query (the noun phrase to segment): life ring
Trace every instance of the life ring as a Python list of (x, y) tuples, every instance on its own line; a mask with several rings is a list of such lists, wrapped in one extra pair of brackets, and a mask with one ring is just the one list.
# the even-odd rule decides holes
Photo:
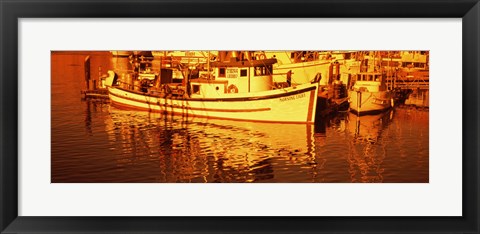
[(178, 88), (176, 92), (177, 92), (178, 96), (184, 96), (185, 94), (185, 90), (184, 90), (180, 88)]
[(259, 60), (263, 60), (267, 58), (266, 57), (265, 54), (260, 54), (259, 56)]
[(234, 85), (233, 84), (229, 86), (227, 90), (228, 93), (238, 93), (238, 88)]

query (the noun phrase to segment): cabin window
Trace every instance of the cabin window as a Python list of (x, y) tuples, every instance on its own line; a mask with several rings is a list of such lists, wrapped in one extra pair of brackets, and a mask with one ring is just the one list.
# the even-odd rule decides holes
[(263, 73), (263, 67), (254, 67), (254, 69), (255, 73), (254, 71), (255, 76), (261, 76)]
[(240, 76), (243, 77), (247, 76), (247, 69), (241, 69), (240, 72)]
[(273, 67), (272, 65), (269, 65), (265, 66), (260, 66), (254, 67), (255, 75), (256, 76), (260, 76), (271, 75), (272, 73)]
[(200, 94), (200, 85), (192, 85), (192, 93), (195, 94)]
[(381, 65), (383, 66), (394, 67), (398, 67), (400, 63), (396, 61), (382, 61)]
[(226, 71), (225, 73), (225, 68), (219, 68), (219, 73), (218, 77), (225, 77)]

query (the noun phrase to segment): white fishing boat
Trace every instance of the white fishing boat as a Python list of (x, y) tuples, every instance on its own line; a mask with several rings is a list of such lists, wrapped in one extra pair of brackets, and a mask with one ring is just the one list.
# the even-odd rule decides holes
[(247, 51), (247, 55), (233, 53), (228, 56), (220, 56), (229, 60), (216, 61), (208, 64), (213, 68), (213, 72), (191, 80), (187, 73), (181, 83), (172, 83), (172, 69), (161, 69), (160, 73), (152, 79), (151, 75), (147, 76), (141, 73), (132, 77), (127, 75), (120, 78), (111, 78), (107, 79), (109, 95), (112, 105), (120, 108), (153, 112), (158, 112), (187, 117), (199, 117), (263, 122), (300, 123), (314, 123), (318, 90), (318, 82), (276, 89), (274, 88), (272, 76), (272, 66), (277, 60), (273, 59), (253, 60)]
[[(352, 72), (359, 66), (359, 61), (356, 61), (354, 54), (356, 52), (346, 51), (329, 52), (311, 51), (267, 51), (256, 57), (276, 58), (279, 63), (274, 64), (273, 71), (274, 69), (273, 78), (274, 82), (286, 82), (289, 78), (293, 84), (302, 84), (309, 83), (314, 80), (320, 80), (320, 85), (328, 85), (333, 80), (341, 80), (347, 84), (348, 74)], [(343, 74), (341, 78), (341, 73)]]
[(373, 72), (357, 73), (356, 76), (356, 80), (352, 88), (349, 92), (350, 104), (350, 110), (355, 113), (359, 115), (368, 114), (373, 114), (388, 110), (392, 107), (393, 99), (393, 94), (387, 87), (384, 75), (381, 73)]

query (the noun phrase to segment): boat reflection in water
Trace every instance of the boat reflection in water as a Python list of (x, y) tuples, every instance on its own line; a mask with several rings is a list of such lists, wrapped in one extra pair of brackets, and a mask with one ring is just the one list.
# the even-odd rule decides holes
[(203, 118), (187, 119), (154, 113), (125, 111), (110, 106), (109, 110), (111, 118), (105, 120), (106, 131), (111, 145), (121, 150), (116, 159), (117, 167), (123, 168), (130, 173), (137, 174), (145, 182), (295, 182), (313, 182), (315, 171), (315, 157), (313, 131), (314, 126), (303, 124), (275, 124), (207, 119)]
[(349, 142), (348, 158), (349, 166), (349, 170), (352, 182), (383, 182), (383, 178), (382, 174), (385, 170), (382, 166), (384, 160), (386, 156), (386, 143), (382, 134), (383, 130), (386, 129), (393, 118), (394, 111), (389, 111), (378, 114), (359, 116), (349, 112), (346, 128), (350, 139)]
[[(428, 118), (428, 112), (420, 113), (403, 110), (394, 110), (375, 115), (359, 116), (349, 113), (318, 121), (316, 125), (294, 124), (275, 124), (196, 118), (186, 120), (180, 117), (165, 116), (159, 113), (136, 112), (120, 110), (113, 107), (107, 107), (108, 114), (105, 115), (105, 127), (115, 166), (109, 169), (116, 172), (101, 180), (120, 182), (198, 182), (275, 182), (290, 183), (294, 182), (347, 183), (353, 182), (366, 183), (391, 182), (428, 182), (428, 144), (417, 142), (416, 137), (429, 132), (427, 127), (421, 127)], [(428, 135), (422, 137), (428, 139)]]

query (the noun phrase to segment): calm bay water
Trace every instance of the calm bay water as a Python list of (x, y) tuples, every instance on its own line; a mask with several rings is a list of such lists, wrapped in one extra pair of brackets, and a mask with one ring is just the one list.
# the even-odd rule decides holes
[(80, 91), (85, 89), (84, 70), (83, 62), (86, 56), (90, 55), (92, 76), (97, 76), (98, 66), (104, 73), (118, 63), (108, 52), (88, 53), (78, 52), (74, 54), (62, 53), (52, 54), (52, 157), (52, 183), (131, 182), (323, 182), (404, 182), (427, 183), (429, 179), (429, 111), (399, 108), (383, 114), (358, 117), (349, 113), (342, 113), (327, 119), (319, 119), (315, 125), (249, 123), (245, 122), (204, 119), (200, 118), (185, 120), (181, 118), (153, 113), (119, 110), (106, 103), (82, 101)]

